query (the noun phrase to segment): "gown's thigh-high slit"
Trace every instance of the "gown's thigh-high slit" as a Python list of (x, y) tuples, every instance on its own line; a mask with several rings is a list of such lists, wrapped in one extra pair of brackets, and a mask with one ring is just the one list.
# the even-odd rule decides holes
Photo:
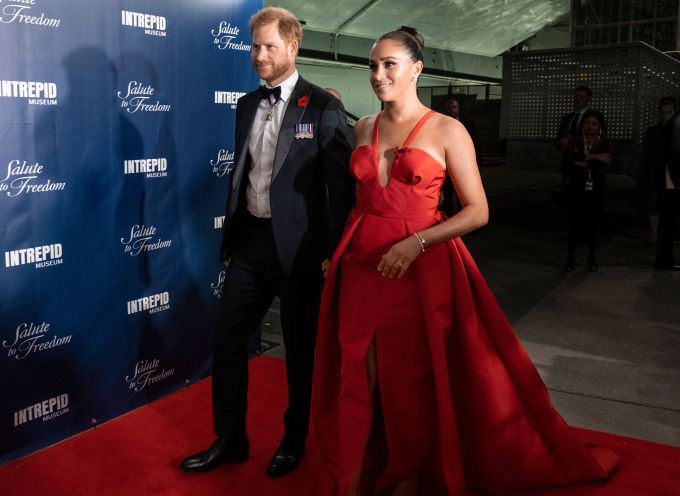
[[(350, 478), (347, 492), (347, 496), (362, 496), (362, 487), (370, 494), (374, 491), (375, 481), (366, 480), (361, 484), (363, 473), (380, 473), (385, 470), (388, 454), (384, 420), (382, 413), (382, 405), (377, 373), (377, 364), (376, 347), (374, 338), (365, 354), (365, 363), (367, 383), (367, 395), (369, 399), (367, 424), (369, 430), (368, 445), (364, 447), (364, 455), (354, 473)], [(397, 483), (393, 488), (383, 491), (384, 495), (397, 496), (412, 496), (416, 494), (418, 483), (417, 477)]]
[[(347, 291), (340, 291), (342, 304), (355, 308), (360, 305), (368, 310), (341, 319), (340, 339), (343, 347), (340, 400), (340, 426), (352, 426), (353, 432), (339, 432), (341, 457), (348, 464), (342, 471), (346, 477), (340, 493), (355, 496), (363, 492), (405, 496), (414, 494), (417, 483), (432, 450), (436, 416), (433, 371), (415, 273), (411, 272), (401, 279), (384, 278), (376, 271), (376, 265), (350, 256), (343, 257), (341, 284)], [(380, 474), (369, 479), (363, 474)]]

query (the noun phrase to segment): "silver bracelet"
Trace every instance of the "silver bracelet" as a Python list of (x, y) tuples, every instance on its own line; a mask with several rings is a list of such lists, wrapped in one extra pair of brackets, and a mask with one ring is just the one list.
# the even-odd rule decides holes
[(425, 252), (425, 248), (427, 243), (424, 239), (418, 232), (415, 232), (413, 233), (419, 244), (420, 244), (421, 252)]

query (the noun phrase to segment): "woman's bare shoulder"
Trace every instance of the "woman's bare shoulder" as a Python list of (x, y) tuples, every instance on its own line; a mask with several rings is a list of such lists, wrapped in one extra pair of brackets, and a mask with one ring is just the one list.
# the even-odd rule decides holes
[(436, 112), (432, 118), (432, 123), (434, 127), (440, 131), (445, 134), (456, 134), (465, 131), (465, 128), (461, 122), (449, 116)]
[(468, 133), (464, 125), (457, 120), (449, 116), (437, 112), (431, 119), (432, 138), (434, 142), (441, 144), (447, 153), (452, 149), (459, 149), (462, 142), (466, 142), (470, 140)]

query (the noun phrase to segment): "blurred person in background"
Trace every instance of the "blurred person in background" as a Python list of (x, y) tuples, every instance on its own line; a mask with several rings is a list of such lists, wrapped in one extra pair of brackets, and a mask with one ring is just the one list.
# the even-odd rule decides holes
[(568, 216), (568, 249), (564, 270), (568, 272), (574, 269), (576, 247), (585, 242), (588, 249), (587, 271), (596, 272), (599, 268), (596, 261), (596, 253), (598, 237), (605, 198), (606, 170), (611, 158), (612, 146), (603, 131), (604, 118), (601, 113), (590, 109), (583, 114), (581, 136), (572, 137), (566, 145), (565, 150), (571, 161), (566, 189)]
[(640, 157), (640, 174), (636, 188), (636, 202), (641, 211), (645, 213), (649, 219), (650, 230), (649, 243), (656, 243), (658, 236), (659, 212), (661, 197), (666, 186), (665, 168), (666, 170), (665, 149), (667, 133), (666, 126), (677, 110), (675, 98), (665, 97), (660, 100), (657, 123), (646, 130)]

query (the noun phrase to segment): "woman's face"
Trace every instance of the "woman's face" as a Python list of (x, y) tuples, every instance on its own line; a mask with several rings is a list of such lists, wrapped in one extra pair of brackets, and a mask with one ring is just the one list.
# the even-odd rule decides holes
[(419, 75), (422, 69), (422, 62), (413, 62), (408, 51), (400, 44), (392, 40), (382, 40), (374, 45), (369, 58), (370, 80), (373, 90), (380, 101), (385, 102), (394, 101), (403, 95), (411, 86), (415, 86), (414, 76)]
[(589, 116), (584, 119), (583, 126), (583, 130), (584, 134), (591, 135), (596, 135), (600, 133), (600, 122), (595, 116)]

